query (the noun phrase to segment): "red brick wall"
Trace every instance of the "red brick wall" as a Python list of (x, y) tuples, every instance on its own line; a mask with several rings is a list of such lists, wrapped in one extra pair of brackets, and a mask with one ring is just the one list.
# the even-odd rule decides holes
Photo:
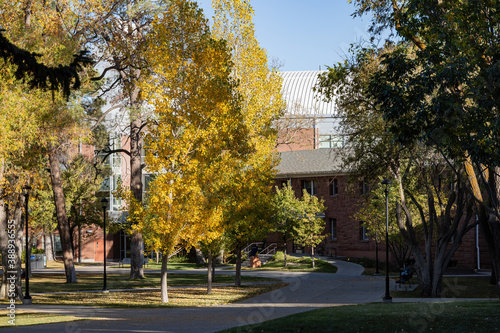
[[(337, 239), (332, 239), (331, 234), (325, 240), (324, 245), (326, 251), (325, 255), (334, 255), (360, 258), (365, 257), (375, 259), (376, 245), (374, 239), (362, 240), (360, 228), (360, 222), (352, 218), (356, 208), (360, 203), (361, 185), (359, 188), (359, 193), (352, 193), (352, 190), (347, 191), (347, 176), (343, 175), (335, 176), (312, 177), (284, 179), (277, 179), (276, 184), (280, 185), (290, 180), (293, 188), (297, 197), (302, 196), (302, 180), (317, 180), (317, 196), (323, 199), (326, 207), (325, 217), (326, 221), (325, 233), (330, 234), (331, 230), (330, 219), (333, 218), (337, 220)], [(476, 229), (472, 229), (469, 233), (465, 235), (459, 248), (452, 259), (454, 264), (458, 267), (463, 267), (473, 269), (477, 268), (476, 237)], [(491, 266), (485, 243), (481, 234), (480, 236), (481, 264), (481, 268), (490, 268)], [(335, 178), (338, 180), (338, 194), (331, 196), (329, 187), (330, 180)], [(277, 242), (281, 248), (283, 246), (281, 237), (276, 234), (271, 234), (266, 242)], [(385, 244), (379, 244), (379, 259), (385, 262)], [(294, 250), (291, 244), (288, 244), (288, 251), (293, 252)], [(396, 262), (390, 253), (390, 261), (395, 264)], [(306, 249), (306, 252), (310, 253), (310, 249)]]

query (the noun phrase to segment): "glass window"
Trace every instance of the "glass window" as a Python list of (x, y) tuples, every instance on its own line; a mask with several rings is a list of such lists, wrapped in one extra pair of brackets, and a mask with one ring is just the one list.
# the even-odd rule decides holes
[(366, 241), (370, 240), (369, 239), (368, 231), (369, 231), (365, 223), (366, 222), (360, 222), (361, 236), (361, 240)]
[(334, 218), (330, 218), (330, 231), (332, 241), (337, 239), (337, 220)]
[(334, 178), (336, 179), (330, 179), (330, 195), (337, 195), (338, 193), (338, 179)]
[(344, 135), (320, 135), (319, 137), (318, 148), (342, 148), (346, 146), (347, 144), (347, 137)]
[(303, 180), (302, 183), (302, 188), (306, 190), (310, 195), (316, 195), (317, 193), (317, 182), (313, 180)]
[(150, 187), (150, 185), (156, 177), (156, 175), (152, 174), (146, 174), (144, 177), (144, 191), (149, 191)]

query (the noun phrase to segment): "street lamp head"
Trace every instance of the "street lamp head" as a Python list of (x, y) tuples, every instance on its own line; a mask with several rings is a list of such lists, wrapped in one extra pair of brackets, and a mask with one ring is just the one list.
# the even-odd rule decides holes
[(107, 198), (102, 198), (104, 199), (101, 199), (102, 208), (105, 209), (107, 208), (109, 201)]
[(380, 183), (387, 186), (388, 185), (392, 184), (392, 182), (388, 179), (387, 178), (385, 179)]

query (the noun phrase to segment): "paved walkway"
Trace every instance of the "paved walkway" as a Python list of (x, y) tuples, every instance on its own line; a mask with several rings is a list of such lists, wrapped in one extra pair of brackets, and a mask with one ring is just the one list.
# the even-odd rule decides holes
[[(243, 271), (242, 274), (248, 275), (277, 278), (289, 283), (287, 287), (264, 294), (236, 304), (205, 307), (146, 309), (120, 309), (67, 306), (19, 305), (18, 310), (39, 311), (83, 317), (99, 317), (103, 320), (90, 320), (34, 326), (29, 328), (29, 332), (178, 332), (215, 332), (228, 328), (257, 323), (318, 308), (351, 304), (358, 304), (374, 302), (381, 302), (385, 291), (385, 277), (362, 276), (363, 267), (349, 262), (327, 259), (339, 268), (337, 274), (319, 273), (256, 271)], [(2, 329), (2, 332), (26, 332), (26, 326)], [(234, 272), (218, 270), (219, 274), (234, 274)], [(421, 300), (397, 299), (393, 301), (423, 301)]]

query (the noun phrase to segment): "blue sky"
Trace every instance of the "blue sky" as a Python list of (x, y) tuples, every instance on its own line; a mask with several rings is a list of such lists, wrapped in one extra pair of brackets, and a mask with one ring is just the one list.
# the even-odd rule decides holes
[[(277, 58), (282, 65), (281, 70), (286, 71), (316, 70), (320, 68), (325, 69), (325, 65), (330, 66), (342, 60), (351, 43), (354, 43), (362, 39), (368, 40), (370, 36), (366, 33), (369, 23), (368, 17), (354, 19), (351, 15), (355, 7), (346, 0), (250, 0), (255, 12), (254, 21), (257, 39), (262, 47), (266, 49), (269, 59)], [(206, 17), (210, 17), (214, 14), (211, 5), (211, 0), (198, 0), (198, 5), (204, 10)]]

